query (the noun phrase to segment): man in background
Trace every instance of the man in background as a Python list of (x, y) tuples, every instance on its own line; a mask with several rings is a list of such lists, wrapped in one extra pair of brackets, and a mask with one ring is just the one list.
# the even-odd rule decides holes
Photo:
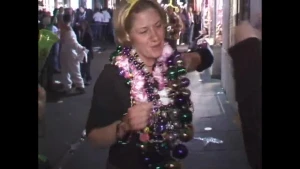
[(170, 6), (168, 6), (166, 10), (167, 10), (167, 22), (166, 39), (172, 48), (175, 49), (177, 48), (177, 41), (180, 37), (180, 31), (183, 31), (184, 29), (184, 25), (180, 18), (174, 11), (174, 9)]

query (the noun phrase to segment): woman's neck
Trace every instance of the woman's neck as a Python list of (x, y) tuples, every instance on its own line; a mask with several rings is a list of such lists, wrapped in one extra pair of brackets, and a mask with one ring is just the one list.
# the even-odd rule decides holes
[(152, 58), (147, 58), (141, 55), (139, 55), (139, 58), (142, 60), (149, 71), (152, 72), (153, 67), (156, 61), (156, 59)]

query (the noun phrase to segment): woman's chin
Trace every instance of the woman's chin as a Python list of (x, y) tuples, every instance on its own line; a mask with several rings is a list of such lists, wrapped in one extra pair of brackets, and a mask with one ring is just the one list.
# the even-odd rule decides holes
[(152, 57), (157, 59), (158, 58), (162, 55), (162, 49), (160, 50), (152, 50), (152, 51), (151, 54), (152, 52)]
[(156, 53), (158, 54), (154, 53), (152, 54), (152, 58), (158, 59), (161, 55), (161, 53)]

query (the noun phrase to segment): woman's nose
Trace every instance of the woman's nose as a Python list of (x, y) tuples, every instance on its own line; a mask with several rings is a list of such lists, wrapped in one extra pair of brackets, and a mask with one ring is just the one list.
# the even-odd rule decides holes
[(151, 35), (150, 36), (152, 41), (157, 41), (159, 38), (158, 32), (156, 30), (152, 30), (151, 33)]

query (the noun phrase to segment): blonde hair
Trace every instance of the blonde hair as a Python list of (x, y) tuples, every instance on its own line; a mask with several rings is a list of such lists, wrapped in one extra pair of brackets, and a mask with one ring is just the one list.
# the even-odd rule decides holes
[(137, 0), (137, 2), (132, 6), (131, 4), (124, 0), (122, 0), (120, 6), (114, 11), (113, 20), (113, 25), (115, 29), (115, 31), (116, 39), (119, 44), (119, 45), (126, 46), (131, 46), (131, 43), (128, 34), (132, 27), (133, 20), (134, 14), (135, 14), (139, 13), (148, 9), (153, 9), (157, 11), (162, 20), (164, 25), (166, 22), (166, 14), (164, 11), (157, 2), (156, 0)]

